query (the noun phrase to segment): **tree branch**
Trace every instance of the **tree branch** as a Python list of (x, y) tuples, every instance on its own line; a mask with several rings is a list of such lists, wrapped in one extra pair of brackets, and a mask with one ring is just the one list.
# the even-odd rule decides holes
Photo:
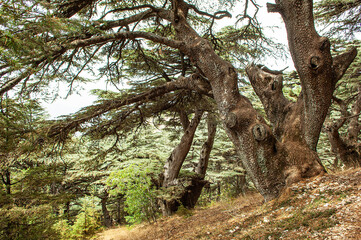
[(55, 14), (55, 16), (59, 17), (70, 18), (71, 17), (82, 10), (83, 9), (89, 6), (95, 2), (95, 0), (68, 0), (58, 6), (57, 11)]
[(194, 10), (197, 13), (201, 15), (207, 16), (213, 19), (221, 19), (225, 17), (233, 18), (232, 17), (232, 15), (227, 11), (219, 11), (213, 14), (208, 13), (200, 10), (194, 5), (189, 4), (188, 6), (189, 8)]
[(111, 34), (107, 34), (102, 36), (98, 36), (85, 39), (79, 39), (63, 45), (61, 46), (67, 49), (71, 49), (99, 44), (117, 40), (128, 39), (134, 40), (138, 38), (141, 38), (153, 41), (154, 42), (163, 44), (168, 46), (171, 47), (179, 49), (183, 49), (186, 47), (185, 46), (182, 41), (175, 40), (160, 36), (152, 33), (146, 32), (139, 32), (123, 31), (125, 32), (120, 32)]
[(200, 78), (196, 73), (188, 77), (180, 77), (176, 80), (172, 82), (168, 82), (161, 86), (152, 89), (146, 92), (139, 94), (131, 96), (126, 96), (118, 99), (110, 100), (104, 100), (103, 102), (96, 105), (90, 106), (83, 109), (79, 112), (70, 120), (65, 120), (52, 126), (48, 131), (47, 135), (51, 138), (57, 138), (64, 141), (70, 131), (77, 128), (82, 124), (88, 121), (115, 109), (118, 109), (124, 106), (134, 104), (134, 103), (145, 102), (152, 100), (165, 94), (176, 90), (183, 89), (188, 89), (200, 92), (202, 94), (209, 94), (210, 88), (203, 91), (204, 85), (200, 87), (196, 84), (200, 81), (196, 79)]
[(336, 76), (336, 82), (342, 78), (349, 66), (353, 61), (357, 55), (357, 49), (358, 48), (354, 47), (352, 49), (348, 51), (333, 58), (333, 69), (335, 70)]

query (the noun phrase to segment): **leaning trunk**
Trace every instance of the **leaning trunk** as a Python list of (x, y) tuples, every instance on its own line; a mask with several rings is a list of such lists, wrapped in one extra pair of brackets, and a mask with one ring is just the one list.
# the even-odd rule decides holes
[(208, 136), (206, 142), (202, 146), (200, 154), (200, 158), (195, 171), (196, 175), (192, 177), (190, 185), (186, 187), (180, 199), (180, 201), (184, 207), (189, 208), (194, 208), (200, 196), (204, 186), (209, 182), (204, 179), (207, 170), (210, 154), (213, 147), (214, 140), (216, 131), (216, 120), (214, 116), (210, 112), (208, 115)]
[(180, 142), (177, 147), (173, 150), (164, 167), (164, 177), (163, 181), (162, 186), (165, 190), (167, 198), (160, 201), (162, 212), (164, 216), (169, 216), (178, 209), (179, 205), (176, 192), (178, 185), (178, 176), (184, 161), (189, 151), (193, 141), (194, 135), (202, 116), (203, 111), (197, 110), (194, 117), (185, 130)]

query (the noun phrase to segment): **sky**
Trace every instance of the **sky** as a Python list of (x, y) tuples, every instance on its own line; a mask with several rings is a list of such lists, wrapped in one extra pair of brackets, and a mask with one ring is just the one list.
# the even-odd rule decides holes
[[(90, 105), (97, 100), (95, 96), (90, 94), (92, 89), (107, 89), (115, 91), (114, 87), (105, 84), (104, 81), (100, 81), (93, 83), (86, 83), (83, 89), (65, 98), (67, 94), (67, 85), (63, 86), (64, 91), (59, 93), (59, 97), (54, 101), (41, 104), (48, 113), (51, 119), (55, 119), (60, 116), (74, 113), (86, 106)], [(286, 31), (282, 19), (279, 14), (273, 13), (268, 13), (266, 7), (266, 2), (262, 1), (258, 14), (261, 25), (265, 27), (277, 26), (279, 28), (275, 28), (266, 30), (266, 36), (271, 36), (279, 43), (287, 44), (287, 40)], [(287, 71), (294, 69), (291, 59), (279, 59), (277, 60), (273, 59), (267, 59), (263, 64), (272, 69), (279, 70), (288, 67)], [(217, 21), (217, 26), (220, 27), (230, 25), (234, 25), (237, 19), (237, 15), (243, 12), (243, 5), (241, 1), (232, 11), (232, 18), (227, 18)]]

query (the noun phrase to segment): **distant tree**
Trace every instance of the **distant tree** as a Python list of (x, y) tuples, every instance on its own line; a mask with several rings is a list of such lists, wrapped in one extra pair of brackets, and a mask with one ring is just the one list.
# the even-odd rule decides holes
[(41, 130), (43, 126), (45, 115), (44, 111), (40, 106), (38, 102), (34, 100), (17, 98), (13, 99), (3, 96), (1, 103), (0, 118), (0, 174), (1, 178), (0, 191), (0, 239), (22, 239), (26, 238), (33, 239), (43, 237), (50, 239), (56, 239), (57, 233), (53, 231), (52, 226), (56, 219), (54, 215), (54, 206), (61, 202), (61, 197), (53, 191), (55, 185), (60, 181), (61, 177), (54, 172), (54, 166), (38, 159), (44, 156), (39, 151), (43, 146), (45, 142), (45, 137)]

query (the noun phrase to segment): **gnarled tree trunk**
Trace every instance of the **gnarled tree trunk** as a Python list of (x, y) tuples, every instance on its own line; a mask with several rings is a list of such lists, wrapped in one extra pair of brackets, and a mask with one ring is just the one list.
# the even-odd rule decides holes
[(203, 113), (202, 111), (196, 111), (195, 116), (190, 123), (185, 113), (181, 111), (180, 114), (181, 122), (184, 129), (184, 134), (179, 145), (174, 149), (165, 166), (164, 178), (162, 187), (169, 190), (172, 187), (181, 188), (175, 190), (170, 199), (163, 199), (161, 202), (161, 206), (163, 215), (168, 216), (175, 212), (181, 204), (187, 208), (193, 208), (196, 204), (199, 198), (203, 188), (208, 182), (204, 180), (207, 168), (211, 150), (212, 150), (216, 129), (216, 120), (212, 113), (208, 113), (208, 137), (201, 150), (200, 158), (195, 170), (196, 174), (191, 176), (187, 181), (188, 182), (186, 186), (180, 186), (180, 181), (184, 180), (179, 178), (179, 173), (192, 144), (194, 135)]
[[(281, 14), (285, 22), (287, 30), (290, 50), (301, 81), (302, 93), (296, 103), (288, 103), (278, 88), (278, 97), (274, 100), (268, 100), (269, 110), (266, 110), (276, 131), (271, 130), (264, 119), (257, 113), (248, 99), (240, 94), (237, 84), (238, 76), (235, 68), (216, 54), (207, 40), (203, 39), (190, 26), (186, 21), (189, 9), (189, 5), (182, 0), (173, 0), (174, 11), (173, 22), (177, 38), (185, 43), (181, 49), (207, 78), (211, 84), (212, 92), (228, 135), (234, 144), (239, 154), (245, 169), (257, 188), (267, 201), (278, 196), (283, 187), (304, 177), (311, 177), (325, 172), (315, 151), (322, 125), (326, 116), (337, 80), (341, 78), (348, 66), (356, 55), (356, 49), (333, 59), (330, 53), (330, 44), (328, 39), (318, 35), (313, 25), (312, 0), (277, 0), (275, 4), (269, 4), (269, 10)], [(258, 82), (258, 75), (263, 79), (263, 73), (258, 74), (258, 70), (251, 67), (248, 71), (251, 76), (253, 82)], [(273, 81), (277, 85), (275, 78), (280, 76), (270, 75), (265, 80), (269, 84)], [(273, 93), (263, 89), (259, 95)], [(265, 106), (267, 101), (263, 101)]]
[[(179, 144), (175, 148), (168, 159), (164, 167), (164, 177), (162, 185), (163, 188), (168, 189), (173, 186), (178, 186), (178, 176), (184, 161), (189, 151), (193, 141), (194, 135), (204, 111), (196, 110), (195, 115), (191, 122), (187, 123), (183, 119), (183, 125), (185, 129), (184, 133)], [(163, 215), (165, 216), (169, 216), (178, 209), (179, 205), (177, 201), (177, 196), (173, 196), (172, 199), (164, 199), (160, 202)], [(185, 119), (181, 114), (181, 118)]]
[(195, 169), (196, 176), (192, 177), (190, 185), (186, 187), (184, 192), (180, 199), (180, 201), (184, 207), (189, 208), (194, 208), (200, 196), (204, 186), (209, 182), (205, 180), (205, 176), (207, 169), (211, 151), (212, 150), (215, 136), (217, 123), (214, 114), (208, 113), (207, 125), (208, 129), (208, 134), (206, 142), (202, 146), (198, 163)]

